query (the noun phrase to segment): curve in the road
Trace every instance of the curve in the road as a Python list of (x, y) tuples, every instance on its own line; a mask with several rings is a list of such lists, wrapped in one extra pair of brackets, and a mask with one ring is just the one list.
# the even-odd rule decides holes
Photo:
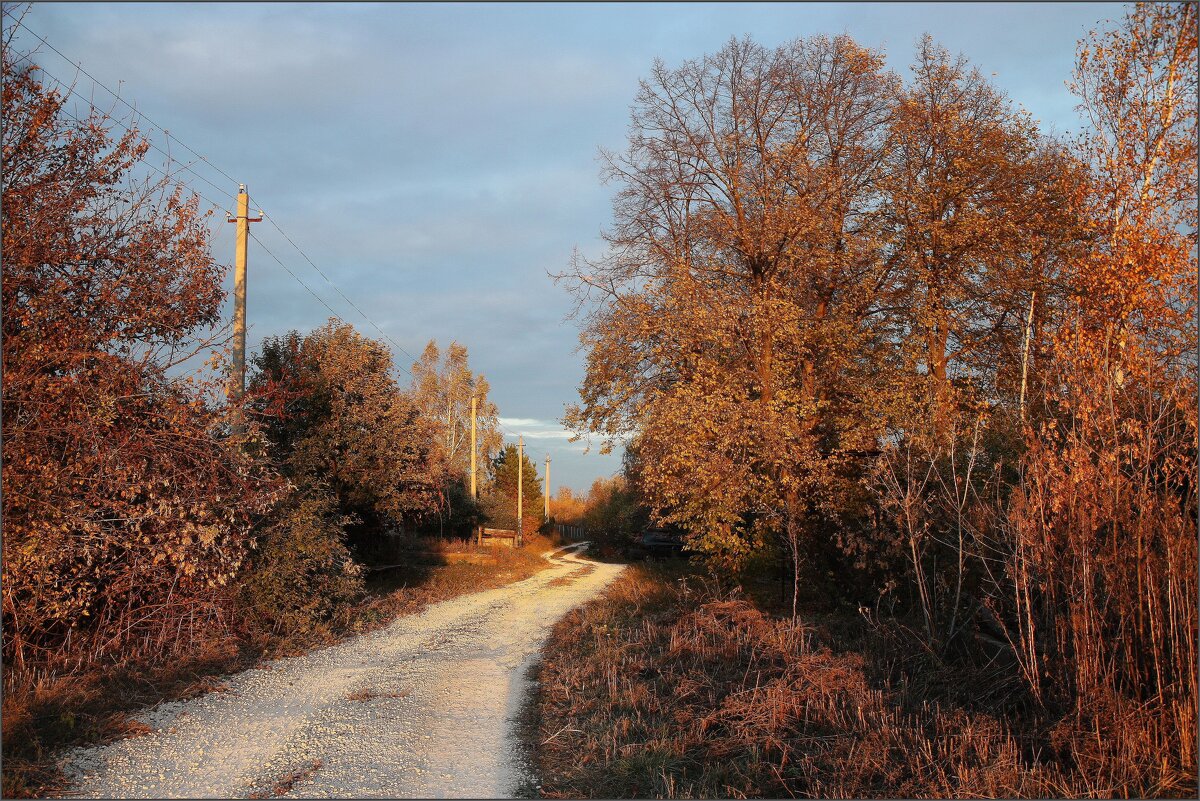
[(596, 596), (623, 567), (580, 560), (574, 553), (583, 543), (547, 555), (553, 565), (524, 581), (435, 604), (418, 614), (399, 618), (387, 627), (296, 658), (283, 659), (224, 679), (229, 689), (186, 701), (161, 704), (140, 716), (152, 729), (148, 734), (103, 746), (73, 751), (63, 762), (75, 797), (450, 797), (495, 798), (508, 796), (524, 779), (511, 721), (527, 689), (525, 675), (554, 622), (575, 606)]

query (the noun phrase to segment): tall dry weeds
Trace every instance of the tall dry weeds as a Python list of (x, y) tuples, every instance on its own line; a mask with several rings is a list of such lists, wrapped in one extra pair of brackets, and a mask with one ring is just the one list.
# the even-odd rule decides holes
[[(603, 598), (572, 613), (554, 631), (539, 678), (537, 755), (545, 797), (984, 797), (1107, 796), (1115, 788), (1097, 779), (1092, 766), (1061, 758), (1035, 730), (1017, 731), (1014, 723), (980, 710), (931, 700), (920, 681), (882, 681), (886, 649), (847, 649), (855, 642), (835, 642), (824, 627), (768, 617), (743, 598), (695, 589), (695, 579), (635, 566)], [(1128, 785), (1116, 791), (1137, 794), (1140, 787)]]

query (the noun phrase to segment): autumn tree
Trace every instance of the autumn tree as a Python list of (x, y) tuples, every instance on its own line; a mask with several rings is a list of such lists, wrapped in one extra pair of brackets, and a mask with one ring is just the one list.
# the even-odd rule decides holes
[(466, 346), (452, 341), (443, 357), (435, 341), (431, 340), (412, 369), (412, 397), (423, 417), (431, 425), (433, 439), (431, 453), (438, 484), (437, 524), (439, 533), (447, 528), (460, 534), (469, 534), (477, 522), (476, 503), (469, 497), (471, 457), (471, 422), (472, 397), (476, 402), (477, 469), (482, 471), (500, 448), (502, 437), (499, 430), (497, 406), (488, 399), (490, 387), (485, 377), (470, 370)]
[(581, 496), (567, 486), (560, 486), (557, 492), (551, 497), (550, 504), (551, 518), (558, 522), (574, 525), (578, 525), (581, 521), (586, 508), (586, 496)]
[(926, 639), (944, 648), (961, 632), (964, 587), (974, 587), (982, 532), (973, 517), (998, 478), (994, 467), (1014, 463), (1019, 456), (1021, 399), (1032, 368), (1036, 380), (1041, 374), (1039, 355), (1061, 305), (1064, 264), (1085, 239), (1077, 198), (1083, 170), (1058, 144), (1043, 139), (1031, 117), (1018, 109), (961, 56), (953, 57), (926, 35), (918, 44), (911, 81), (896, 98), (888, 154), (878, 171), (889, 235), (884, 244), (895, 282), (885, 288), (887, 311), (884, 320), (895, 349), (894, 365), (905, 379), (898, 392), (877, 399), (878, 409), (887, 412), (889, 434), (875, 472), (884, 524), (874, 542), (851, 537), (851, 546), (872, 561), (907, 561), (907, 578), (921, 614)]
[(207, 225), (196, 200), (169, 180), (138, 179), (148, 146), (134, 126), (119, 138), (112, 133), (114, 121), (94, 108), (78, 121), (65, 111), (66, 96), (42, 83), (36, 65), (13, 53), (8, 35), (3, 50), (3, 575), (4, 655), (9, 665), (68, 658), (76, 662), (181, 650), (226, 613), (224, 585), (237, 573), (247, 551), (249, 529), (266, 504), (267, 484), (235, 443), (220, 438), (219, 383), (212, 373), (188, 372), (183, 363), (222, 345), (201, 335), (219, 322), (224, 270), (210, 254)]
[(349, 325), (334, 319), (304, 337), (296, 333), (265, 339), (261, 351), (252, 358), (254, 370), (250, 383), (253, 413), (261, 422), (269, 456), (292, 483), (306, 490), (324, 488), (336, 499), (337, 514), (350, 518), (349, 543), (365, 553), (374, 548), (382, 531), (402, 526), (432, 512), (436, 501), (436, 484), (430, 456), (432, 433), (412, 399), (400, 389), (392, 373), (392, 357), (386, 346), (359, 334)]
[(894, 319), (904, 332), (903, 345), (913, 349), (909, 358), (930, 379), (929, 392), (946, 400), (952, 379), (962, 388), (967, 380), (985, 397), (996, 397), (996, 365), (1017, 363), (1031, 297), (1040, 290), (1044, 301), (1071, 237), (1073, 178), (1079, 181), (1079, 171), (1058, 145), (1042, 138), (1033, 120), (984, 79), (962, 56), (953, 57), (926, 35), (919, 44), (911, 82), (897, 99), (888, 159), (879, 175), (885, 189), (896, 276)]
[(879, 421), (866, 405), (881, 374), (872, 369), (885, 342), (876, 321), (880, 291), (890, 283), (876, 173), (885, 156), (896, 78), (882, 69), (882, 57), (845, 37), (801, 39), (772, 50), (748, 40), (731, 41), (720, 52), (672, 70), (658, 62), (636, 97), (627, 152), (607, 155), (609, 178), (620, 183), (606, 260), (578, 264), (569, 279), (584, 302), (593, 304), (581, 339), (589, 360), (580, 403), (568, 416), (569, 424), (612, 441), (634, 435), (645, 465), (639, 477), (659, 521), (680, 523), (691, 531), (690, 547), (732, 565), (766, 543), (781, 541), (789, 551), (797, 583), (804, 549), (835, 525), (837, 498), (855, 491), (847, 455), (874, 449)]
[(648, 526), (649, 516), (635, 484), (623, 473), (609, 477), (596, 479), (589, 489), (581, 522), (589, 539), (596, 541), (600, 548), (621, 548), (632, 544)]
[(1091, 772), (1089, 790), (1102, 795), (1195, 792), (1197, 646), (1196, 5), (1138, 4), (1120, 27), (1083, 43), (1074, 85), (1089, 128), (1077, 143), (1053, 141), (965, 61), (923, 38), (907, 86), (883, 70), (882, 58), (845, 38), (800, 40), (772, 50), (745, 39), (673, 70), (659, 63), (637, 93), (627, 151), (607, 155), (607, 177), (619, 184), (605, 258), (577, 262), (568, 278), (588, 315), (581, 339), (589, 361), (570, 426), (638, 454), (632, 478), (659, 521), (685, 525), (690, 547), (727, 569), (775, 541), (791, 556), (793, 587), (833, 540), (852, 557), (864, 582), (839, 585), (896, 601), (898, 640), (920, 628), (921, 651), (940, 664), (1011, 665), (1012, 698), (1071, 764)]
[(1077, 146), (1091, 178), (1085, 200), (1091, 233), (1089, 249), (1068, 264), (1069, 302), (1051, 343), (1052, 369), (1038, 401), (1043, 416), (1027, 429), (1028, 451), (1006, 524), (1007, 563), (995, 596), (1007, 600), (1009, 632), (1026, 680), (1037, 699), (1072, 716), (1071, 746), (1095, 765), (1102, 793), (1136, 795), (1195, 790), (1197, 675), (1197, 392), (1195, 291), (1197, 276), (1197, 10), (1195, 4), (1138, 4), (1114, 30), (1092, 34), (1080, 45), (1074, 87), (1089, 127)]

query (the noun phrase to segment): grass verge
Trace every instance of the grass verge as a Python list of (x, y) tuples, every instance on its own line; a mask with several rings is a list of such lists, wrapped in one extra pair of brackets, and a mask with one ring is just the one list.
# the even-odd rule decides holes
[[(941, 797), (1107, 797), (1131, 790), (1104, 784), (1088, 769), (1038, 747), (1028, 731), (1013, 732), (1014, 721), (981, 707), (948, 702), (926, 683), (886, 678), (896, 665), (895, 654), (877, 642), (872, 645), (849, 621), (833, 618), (798, 623), (769, 616), (743, 597), (720, 592), (677, 563), (631, 565), (601, 598), (570, 613), (554, 629), (544, 651), (524, 730), (536, 769), (539, 795), (550, 798)], [(1191, 787), (1142, 786), (1144, 794), (1194, 796), (1194, 776)], [(971, 677), (959, 675), (964, 694), (971, 695)]]
[(35, 797), (66, 790), (65, 778), (57, 766), (57, 756), (63, 748), (98, 744), (146, 732), (146, 727), (131, 716), (136, 711), (163, 701), (191, 698), (223, 687), (218, 677), (253, 667), (264, 660), (295, 655), (382, 627), (399, 616), (414, 613), (443, 600), (520, 581), (549, 566), (542, 556), (556, 545), (547, 537), (532, 535), (522, 549), (482, 548), (455, 542), (430, 542), (398, 568), (373, 572), (367, 583), (368, 592), (359, 602), (339, 609), (329, 621), (300, 632), (279, 632), (236, 630), (197, 645), (192, 651), (166, 664), (126, 663), (70, 673), (39, 672), (19, 677), (5, 671), (3, 693), (3, 798)]

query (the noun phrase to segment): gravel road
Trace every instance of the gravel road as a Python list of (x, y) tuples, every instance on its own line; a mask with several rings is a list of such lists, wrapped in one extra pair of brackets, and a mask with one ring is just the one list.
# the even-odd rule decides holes
[(149, 733), (96, 748), (77, 749), (64, 758), (64, 769), (74, 783), (70, 796), (114, 798), (244, 797), (508, 797), (528, 777), (515, 742), (513, 719), (527, 689), (526, 673), (554, 622), (572, 608), (596, 596), (623, 568), (619, 565), (585, 562), (568, 551), (547, 555), (553, 566), (521, 582), (437, 603), (418, 614), (402, 617), (383, 629), (298, 657), (278, 660), (224, 679), (229, 689), (186, 701), (159, 704), (138, 717), (152, 728)]

